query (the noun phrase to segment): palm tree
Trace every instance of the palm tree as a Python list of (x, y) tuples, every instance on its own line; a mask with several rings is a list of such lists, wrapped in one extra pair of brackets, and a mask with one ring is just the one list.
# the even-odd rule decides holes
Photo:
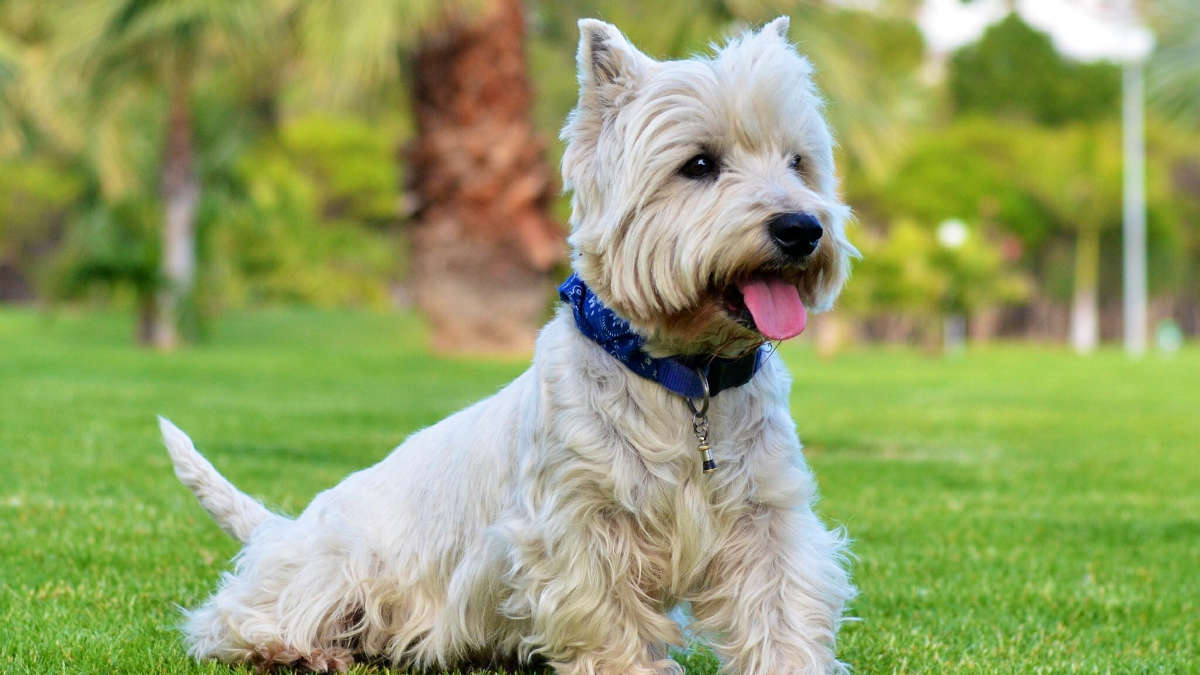
[[(312, 2), (305, 5), (300, 25), (308, 30), (302, 40), (317, 71), (309, 76), (335, 96), (349, 98), (410, 77), (416, 136), (407, 155), (410, 187), (416, 202), (411, 230), (411, 285), (415, 301), (432, 325), (435, 348), (474, 351), (526, 351), (551, 299), (552, 270), (564, 257), (563, 229), (547, 215), (556, 188), (552, 170), (545, 161), (545, 146), (533, 128), (525, 46), (525, 22), (520, 0), (483, 0), (471, 3), (396, 2), (392, 0), (365, 0), (355, 3)], [(398, 53), (412, 59), (407, 74)]]
[(537, 325), (543, 320), (551, 288), (550, 270), (564, 258), (563, 230), (547, 214), (557, 186), (551, 169), (545, 161), (545, 145), (533, 128), (531, 112), (532, 100), (524, 52), (524, 18), (519, 0), (494, 0), (479, 21), (453, 16), (438, 35), (422, 42), (415, 53), (413, 71), (413, 103), (418, 133), (410, 155), (411, 186), (418, 198), (417, 220), (412, 230), (412, 283), (417, 301), (431, 321), (438, 344), (473, 350), (523, 350), (531, 346)]
[(1103, 232), (1119, 227), (1121, 210), (1121, 155), (1118, 131), (1110, 124), (1080, 124), (1060, 128), (1026, 132), (1039, 135), (1040, 143), (1024, 145), (1023, 173), (1018, 179), (1039, 201), (1065, 231), (1073, 234), (1075, 241), (1074, 276), (1071, 309), (1071, 343), (1076, 352), (1087, 353), (1094, 349), (1099, 341), (1101, 238)]
[(0, 152), (7, 156), (28, 155), (40, 151), (53, 156), (69, 155), (81, 143), (82, 131), (65, 103), (64, 90), (70, 88), (71, 83), (58, 81), (55, 76), (56, 32), (59, 28), (55, 8), (46, 3), (16, 7), (14, 3), (0, 4)]
[(144, 109), (147, 99), (165, 98), (165, 109), (160, 118), (162, 134), (158, 172), (162, 203), (161, 261), (155, 302), (148, 304), (141, 323), (150, 326), (144, 337), (159, 349), (171, 349), (180, 342), (179, 319), (193, 289), (196, 270), (195, 220), (202, 187), (197, 174), (192, 94), (201, 71), (223, 57), (237, 57), (253, 51), (258, 40), (269, 44), (269, 3), (248, 3), (237, 0), (109, 0), (60, 8), (63, 26), (59, 41), (64, 45), (59, 65), (64, 77), (73, 72), (81, 78), (80, 103), (92, 132), (88, 141), (106, 198), (116, 201), (126, 192), (136, 191), (134, 160), (125, 149), (131, 137), (148, 138), (144, 129), (131, 130), (128, 123), (136, 108)]

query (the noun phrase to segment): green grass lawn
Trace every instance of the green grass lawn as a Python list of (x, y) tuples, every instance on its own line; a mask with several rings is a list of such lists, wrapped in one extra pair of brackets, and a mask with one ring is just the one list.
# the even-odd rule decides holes
[[(855, 541), (854, 576), (862, 593), (840, 638), (840, 654), (861, 672), (1195, 672), (1200, 654), (1200, 349), (1132, 364), (1116, 351), (1079, 359), (1057, 347), (996, 346), (947, 360), (898, 349), (853, 351), (823, 362), (800, 343), (781, 350), (794, 374), (793, 411), (824, 495), (819, 508), (828, 522), (845, 524)], [(276, 312), (223, 318), (209, 343), (168, 356), (131, 348), (125, 317), (59, 315), (7, 310), (0, 320), (0, 672), (229, 672), (187, 659), (176, 631), (177, 605), (195, 605), (209, 593), (237, 546), (222, 534), (173, 476), (158, 438), (154, 414), (165, 413), (189, 432), (219, 469), (240, 487), (293, 514), (344, 475), (379, 459), (410, 432), (492, 392), (524, 368), (524, 362), (437, 359), (423, 351), (421, 326), (409, 317), (347, 313)]]

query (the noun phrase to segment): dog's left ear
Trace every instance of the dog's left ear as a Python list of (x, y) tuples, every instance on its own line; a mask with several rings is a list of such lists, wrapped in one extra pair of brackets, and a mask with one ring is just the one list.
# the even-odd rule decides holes
[(763, 26), (759, 33), (761, 35), (774, 35), (785, 41), (788, 41), (788, 32), (790, 24), (790, 18), (785, 15), (776, 18)]

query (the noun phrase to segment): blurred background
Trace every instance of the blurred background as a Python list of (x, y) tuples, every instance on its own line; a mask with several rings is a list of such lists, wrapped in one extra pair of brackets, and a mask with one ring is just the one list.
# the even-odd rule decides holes
[(0, 3), (0, 302), (49, 310), (126, 312), (136, 341), (165, 348), (202, 339), (224, 314), (283, 304), (420, 312), (438, 351), (521, 352), (552, 309), (554, 283), (566, 273), (565, 226), (568, 210), (555, 170), (563, 148), (555, 133), (574, 101), (575, 21), (591, 15), (616, 23), (646, 52), (660, 58), (687, 57), (724, 35), (783, 13), (792, 15), (792, 38), (814, 62), (838, 139), (843, 189), (858, 218), (850, 235), (864, 254), (835, 312), (817, 323), (810, 336), (825, 353), (852, 342), (913, 342), (935, 351), (995, 339), (1067, 343), (1082, 352), (1123, 339), (1126, 312), (1148, 333), (1148, 347), (1171, 349), (1200, 332), (1200, 6), (1195, 0), (893, 1), (783, 2), (774, 0), (548, 1), (312, 0), (94, 0), (6, 0)]

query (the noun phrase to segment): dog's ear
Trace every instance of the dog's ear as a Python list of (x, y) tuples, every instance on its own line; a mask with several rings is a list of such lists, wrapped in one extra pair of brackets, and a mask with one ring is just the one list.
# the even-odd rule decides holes
[[(577, 56), (579, 88), (578, 104), (569, 115), (559, 137), (567, 142), (562, 161), (563, 183), (565, 189), (574, 191), (573, 205), (594, 203), (599, 197), (601, 184), (597, 176), (597, 166), (603, 159), (599, 150), (599, 138), (625, 98), (643, 82), (657, 62), (639, 51), (612, 25), (595, 19), (583, 19), (578, 22), (580, 39)], [(609, 143), (609, 152), (603, 154), (611, 155), (621, 144)], [(571, 243), (578, 248), (578, 242)]]
[(578, 74), (581, 100), (592, 94), (598, 94), (607, 101), (612, 99), (604, 93), (617, 89), (632, 89), (641, 79), (654, 61), (634, 47), (615, 26), (595, 19), (581, 19), (578, 23), (580, 38), (577, 55)]
[(760, 31), (760, 35), (774, 35), (785, 41), (788, 41), (788, 32), (790, 24), (790, 17), (783, 15), (764, 25)]

